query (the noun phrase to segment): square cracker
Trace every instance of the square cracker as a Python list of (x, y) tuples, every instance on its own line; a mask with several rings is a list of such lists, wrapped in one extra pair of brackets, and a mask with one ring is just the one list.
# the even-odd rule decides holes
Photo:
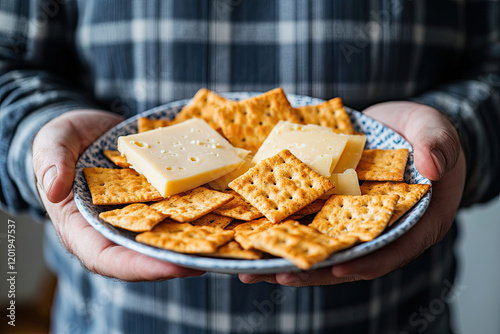
[(287, 120), (296, 123), (300, 123), (300, 118), (296, 110), (292, 108), (285, 94), (281, 88), (277, 88), (263, 94), (244, 100), (225, 105), (217, 110), (217, 119), (224, 135), (234, 146), (246, 149), (251, 151), (255, 154), (267, 136), (275, 125), (281, 120)]
[(263, 214), (249, 203), (239, 194), (233, 190), (227, 190), (223, 192), (233, 195), (234, 197), (231, 201), (215, 210), (213, 212), (219, 215), (230, 217), (237, 219), (246, 221), (250, 221), (258, 218), (263, 216)]
[(117, 166), (124, 168), (128, 168), (131, 166), (127, 161), (127, 160), (124, 156), (123, 157), (119, 151), (109, 150), (104, 150), (103, 153), (105, 156)]
[(284, 150), (274, 156), (268, 158), (261, 161), (244, 174), (236, 179), (229, 183), (229, 187), (241, 195), (253, 206), (263, 213), (271, 222), (276, 223), (280, 221), (304, 207), (315, 200), (327, 191), (333, 188), (333, 184), (326, 178), (320, 175), (297, 158), (289, 150)]
[(341, 98), (334, 98), (318, 105), (311, 105), (295, 108), (300, 116), (303, 124), (314, 124), (332, 128), (333, 131), (337, 133), (350, 134), (350, 135), (355, 133), (350, 120), (349, 116), (345, 110)]
[(350, 246), (344, 242), (340, 242), (296, 221), (291, 220), (287, 220), (261, 232), (253, 233), (248, 236), (254, 248), (261, 250), (276, 256), (282, 257), (290, 261), (300, 268), (306, 270), (315, 264), (324, 260), (332, 253)]
[(270, 228), (275, 225), (266, 218), (262, 218), (257, 220), (256, 220), (237, 225), (234, 229), (235, 234), (234, 237), (237, 242), (245, 249), (252, 249), (252, 243), (248, 237), (251, 234), (265, 230)]
[(135, 203), (122, 208), (100, 213), (99, 217), (103, 220), (112, 225), (118, 227), (135, 232), (142, 232), (149, 231), (156, 225), (168, 217), (168, 216), (161, 213), (142, 203)]
[(399, 199), (397, 203), (392, 216), (387, 226), (392, 226), (395, 222), (415, 205), (428, 191), (432, 186), (428, 184), (409, 184), (401, 182), (383, 182), (365, 181), (360, 188), (362, 194), (375, 194), (386, 195), (395, 194), (399, 195)]
[(404, 179), (404, 175), (409, 153), (408, 149), (397, 149), (391, 150), (373, 149), (363, 150), (362, 156), (356, 168), (357, 175), (359, 180), (374, 181), (401, 181)]
[(191, 222), (209, 213), (219, 207), (230, 201), (233, 197), (232, 195), (208, 189), (204, 187), (198, 187), (185, 192), (170, 196), (161, 201), (155, 203), (151, 205), (152, 208), (170, 216), (171, 219), (180, 222)]
[(261, 251), (254, 249), (243, 249), (239, 243), (235, 241), (230, 241), (230, 242), (218, 248), (214, 253), (206, 254), (206, 255), (214, 257), (230, 258), (237, 259), (245, 259), (249, 260), (258, 259), (262, 258), (263, 253)]
[(139, 234), (136, 237), (136, 241), (157, 247), (184, 253), (213, 253), (221, 246), (230, 241), (233, 237), (234, 232), (215, 227), (207, 226), (193, 226), (187, 223), (175, 223), (168, 219), (154, 227), (152, 231)]
[(159, 119), (157, 120), (150, 119), (146, 117), (142, 117), (138, 119), (138, 132), (140, 133), (159, 128), (168, 126), (172, 123), (170, 122), (172, 121)]
[(363, 195), (359, 196), (343, 195), (332, 195), (321, 210), (316, 216), (310, 226), (331, 237), (342, 240), (352, 239), (364, 242), (369, 241), (381, 234), (386, 227), (392, 215), (398, 199), (399, 195)]
[(233, 218), (229, 217), (227, 217), (212, 213), (209, 213), (189, 223), (194, 226), (209, 226), (218, 227), (223, 229), (229, 225), (233, 220)]
[(220, 132), (220, 127), (216, 117), (216, 110), (220, 107), (231, 102), (214, 92), (204, 88), (202, 88), (197, 92), (189, 103), (185, 106), (182, 109), (172, 122), (171, 124), (176, 124), (192, 118), (200, 118), (206, 121), (211, 127)]
[(84, 168), (83, 170), (91, 193), (93, 204), (98, 205), (111, 205), (124, 204), (153, 201), (164, 199), (161, 195), (147, 180), (144, 176), (131, 169), (88, 168)]

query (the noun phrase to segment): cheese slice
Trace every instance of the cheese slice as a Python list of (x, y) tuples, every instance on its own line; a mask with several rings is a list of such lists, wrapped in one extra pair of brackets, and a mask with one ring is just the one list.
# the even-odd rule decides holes
[(366, 141), (366, 135), (345, 135), (348, 136), (348, 141), (342, 155), (339, 160), (332, 173), (342, 173), (348, 169), (356, 169), (357, 165), (361, 158)]
[(240, 166), (244, 162), (238, 155), (239, 151), (204, 121), (198, 118), (194, 118), (181, 123), (137, 134), (118, 137), (118, 149), (136, 171), (144, 175), (151, 184), (165, 197), (191, 189), (216, 179), (232, 171)]
[(274, 155), (285, 149), (287, 149), (294, 155), (318, 173), (326, 177), (330, 176), (344, 149), (348, 140), (348, 136), (334, 133), (331, 128), (317, 125), (305, 125), (297, 124), (286, 121), (280, 121), (273, 129), (263, 143), (253, 158), (252, 163), (256, 164), (262, 160)]
[(361, 195), (357, 174), (354, 169), (348, 169), (341, 173), (333, 173), (328, 179), (333, 183), (335, 187), (326, 193), (326, 195), (330, 195), (334, 194), (341, 195)]

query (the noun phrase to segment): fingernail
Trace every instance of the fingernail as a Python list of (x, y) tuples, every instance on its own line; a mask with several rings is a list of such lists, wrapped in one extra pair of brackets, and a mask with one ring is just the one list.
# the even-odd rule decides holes
[(50, 191), (52, 186), (54, 182), (57, 177), (57, 170), (56, 166), (51, 166), (45, 173), (43, 177), (42, 185), (44, 193), (46, 194)]
[(442, 152), (439, 150), (435, 148), (432, 148), (431, 151), (432, 158), (437, 169), (440, 177), (442, 176), (444, 171), (444, 167), (446, 166), (446, 160)]

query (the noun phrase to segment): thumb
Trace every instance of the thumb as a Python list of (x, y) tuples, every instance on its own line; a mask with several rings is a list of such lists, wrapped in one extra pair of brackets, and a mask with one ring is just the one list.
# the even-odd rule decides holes
[(57, 203), (65, 199), (71, 191), (74, 177), (76, 161), (83, 150), (102, 133), (121, 120), (119, 117), (110, 113), (100, 111), (88, 110), (72, 111), (56, 118), (43, 126), (35, 137), (32, 148), (33, 164), (38, 189), (45, 194), (47, 198), (50, 202)]
[(449, 120), (437, 110), (431, 107), (411, 102), (389, 102), (378, 104), (366, 109), (363, 113), (377, 120), (404, 136), (413, 147), (415, 164), (419, 172), (425, 177), (433, 181), (437, 181), (446, 173), (454, 167), (457, 161), (461, 151), (461, 144), (456, 130)]

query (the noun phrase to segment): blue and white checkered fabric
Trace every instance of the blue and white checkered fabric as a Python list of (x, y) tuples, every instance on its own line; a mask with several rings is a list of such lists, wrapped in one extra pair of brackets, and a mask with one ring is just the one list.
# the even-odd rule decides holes
[[(280, 86), (287, 92), (328, 99), (339, 95), (347, 106), (360, 110), (374, 103), (391, 100), (412, 100), (433, 106), (451, 118), (460, 132), (466, 153), (468, 176), (464, 204), (482, 203), (500, 192), (500, 54), (499, 1), (391, 0), (334, 1), (324, 0), (128, 0), (5, 0), (0, 3), (0, 201), (2, 209), (13, 212), (29, 210), (43, 214), (34, 184), (30, 150), (33, 137), (43, 124), (68, 110), (99, 107), (127, 117), (169, 101), (191, 97), (202, 86), (217, 91), (264, 91)], [(47, 239), (48, 257), (60, 276), (53, 333), (225, 333), (229, 332), (266, 333), (402, 333), (420, 332), (447, 333), (448, 309), (442, 297), (452, 283), (455, 268), (452, 250), (454, 229), (445, 240), (407, 267), (377, 280), (330, 287), (289, 288), (265, 284), (243, 285), (233, 276), (217, 275), (159, 283), (122, 283), (90, 274), (60, 249), (53, 235)]]

